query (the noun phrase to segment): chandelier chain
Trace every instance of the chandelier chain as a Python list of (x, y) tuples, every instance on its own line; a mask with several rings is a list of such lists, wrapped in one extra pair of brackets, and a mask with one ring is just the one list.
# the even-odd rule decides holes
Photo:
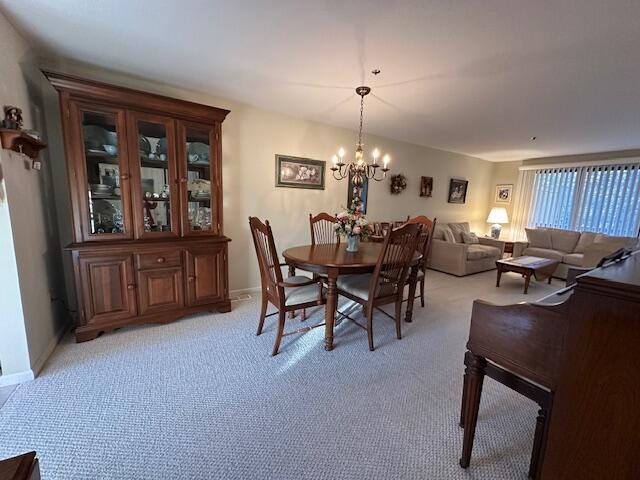
[(359, 134), (358, 145), (362, 146), (362, 141), (363, 121), (363, 111), (364, 99), (364, 95), (361, 95), (360, 116)]

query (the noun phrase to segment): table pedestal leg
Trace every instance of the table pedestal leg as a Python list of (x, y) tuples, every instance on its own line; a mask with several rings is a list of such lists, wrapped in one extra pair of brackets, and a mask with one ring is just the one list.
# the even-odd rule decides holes
[(417, 278), (419, 266), (416, 265), (411, 268), (409, 279), (409, 295), (407, 301), (407, 306), (405, 316), (405, 322), (411, 322), (415, 297), (416, 288), (417, 282)]
[(337, 290), (336, 286), (337, 276), (337, 272), (333, 272), (329, 271), (327, 277), (327, 292), (325, 312), (325, 342), (324, 346), (325, 350), (330, 351), (333, 349), (333, 334), (336, 310), (337, 308)]

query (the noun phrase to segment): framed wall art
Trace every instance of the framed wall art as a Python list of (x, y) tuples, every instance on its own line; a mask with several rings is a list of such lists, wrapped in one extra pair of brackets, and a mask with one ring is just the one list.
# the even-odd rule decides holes
[[(361, 208), (362, 213), (366, 214), (367, 210), (368, 188), (368, 178), (364, 175), (363, 182), (360, 190)], [(352, 172), (349, 173), (347, 189), (348, 188), (347, 208), (351, 208), (353, 198), (354, 194), (353, 177)]]
[(494, 202), (500, 204), (510, 204), (511, 202), (513, 190), (513, 184), (502, 184), (500, 185), (496, 185), (495, 196)]
[(276, 154), (275, 157), (276, 163), (275, 167), (276, 183), (276, 187), (304, 188), (309, 189), (319, 189), (324, 190), (325, 186), (325, 161), (315, 160), (305, 158)]
[(450, 185), (448, 199), (448, 203), (462, 204), (466, 203), (466, 199), (468, 184), (468, 180), (454, 179), (450, 179)]
[(420, 197), (432, 197), (433, 185), (433, 178), (431, 177), (422, 176), (421, 178), (420, 187)]

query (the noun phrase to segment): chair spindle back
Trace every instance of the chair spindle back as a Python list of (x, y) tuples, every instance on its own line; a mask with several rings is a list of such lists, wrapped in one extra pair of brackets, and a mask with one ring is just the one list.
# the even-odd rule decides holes
[(418, 250), (423, 256), (421, 264), (421, 268), (424, 270), (426, 266), (437, 219), (430, 220), (428, 217), (422, 215), (410, 219), (406, 222), (409, 224), (417, 224), (419, 228), (418, 240), (416, 250)]
[(277, 299), (280, 295), (278, 284), (282, 282), (283, 280), (279, 259), (276, 249), (272, 231), (268, 220), (264, 223), (260, 221), (257, 217), (249, 217), (249, 222), (258, 260), (261, 278), (263, 292), (266, 292), (273, 300)]
[(372, 281), (369, 294), (369, 298), (375, 297), (380, 284), (389, 284), (393, 286), (395, 291), (401, 288), (406, 281), (408, 274), (410, 262), (416, 250), (418, 231), (418, 224), (406, 224), (390, 231), (385, 238), (383, 248), (374, 271), (374, 281)]
[(311, 234), (311, 245), (322, 244), (340, 244), (340, 238), (335, 229), (337, 218), (326, 213), (322, 212), (314, 216), (309, 213), (309, 218)]

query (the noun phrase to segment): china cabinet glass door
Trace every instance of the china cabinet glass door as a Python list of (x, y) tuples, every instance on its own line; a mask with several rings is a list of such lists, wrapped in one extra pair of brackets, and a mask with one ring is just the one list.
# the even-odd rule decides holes
[(132, 164), (132, 187), (133, 209), (137, 238), (177, 236), (179, 231), (178, 219), (177, 172), (175, 154), (175, 124), (173, 120), (164, 117), (131, 112), (128, 120), (130, 132), (129, 147), (136, 159)]
[(178, 129), (180, 141), (182, 175), (181, 179), (183, 200), (183, 235), (218, 235), (220, 231), (219, 179), (220, 175), (218, 163), (216, 159), (215, 136), (216, 132), (213, 126), (181, 122)]
[(125, 139), (125, 116), (124, 111), (79, 104), (73, 104), (75, 118), (79, 119), (79, 130), (82, 141), (78, 142), (82, 151), (81, 159), (83, 165), (77, 167), (79, 174), (79, 209), (82, 216), (81, 222), (84, 240), (105, 240), (132, 237), (129, 205), (127, 147)]

